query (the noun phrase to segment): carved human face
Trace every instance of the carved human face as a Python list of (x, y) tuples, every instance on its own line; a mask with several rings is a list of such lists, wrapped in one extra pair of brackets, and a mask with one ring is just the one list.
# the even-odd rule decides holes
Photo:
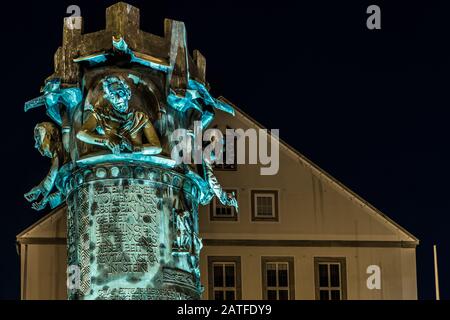
[(127, 84), (122, 80), (116, 77), (110, 77), (105, 79), (103, 84), (105, 93), (105, 97), (112, 105), (115, 110), (122, 113), (126, 112), (128, 109), (128, 103), (131, 97), (131, 92)]
[(45, 129), (45, 128), (41, 127), (37, 127), (34, 132), (35, 144), (35, 148), (39, 151), (42, 156), (52, 157), (52, 153), (50, 149), (50, 143), (51, 145), (50, 136)]

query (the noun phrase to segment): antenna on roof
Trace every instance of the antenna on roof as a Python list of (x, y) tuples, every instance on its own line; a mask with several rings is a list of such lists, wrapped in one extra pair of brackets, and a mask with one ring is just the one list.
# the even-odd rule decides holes
[(433, 245), (434, 261), (434, 267), (435, 281), (436, 299), (436, 300), (440, 300), (439, 282), (438, 273), (437, 253), (437, 246), (435, 245)]

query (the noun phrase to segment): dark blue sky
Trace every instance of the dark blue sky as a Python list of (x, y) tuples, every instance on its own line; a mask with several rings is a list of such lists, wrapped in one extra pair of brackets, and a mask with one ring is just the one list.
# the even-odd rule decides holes
[[(436, 1), (389, 1), (270, 1), (265, 3), (248, 1), (129, 1), (141, 9), (141, 28), (149, 32), (162, 35), (164, 17), (185, 21), (187, 27), (189, 50), (198, 49), (207, 57), (207, 77), (215, 95), (223, 95), (268, 128), (280, 128), (280, 137), (419, 238), (421, 243), (417, 250), (419, 296), (423, 299), (434, 299), (432, 244), (439, 244), (442, 298), (450, 299), (450, 275), (444, 271), (450, 268), (450, 239), (448, 235), (450, 206), (447, 183), (450, 177), (450, 153), (448, 147), (450, 108), (450, 46), (450, 4)], [(53, 54), (61, 43), (62, 23), (68, 4), (78, 4), (81, 8), (86, 33), (104, 28), (104, 9), (116, 1), (40, 1), (4, 2), (2, 13), (2, 44), (1, 57), (3, 73), (2, 156), (2, 193), (3, 218), (0, 246), (2, 254), (0, 261), (0, 298), (16, 299), (20, 297), (19, 262), (15, 247), (15, 235), (42, 216), (29, 208), (22, 195), (44, 176), (50, 164), (33, 149), (33, 125), (46, 117), (36, 112), (23, 114), (23, 102), (37, 96), (44, 79), (53, 72)], [(366, 28), (366, 9), (369, 4), (379, 4), (382, 12), (382, 30), (371, 31)]]

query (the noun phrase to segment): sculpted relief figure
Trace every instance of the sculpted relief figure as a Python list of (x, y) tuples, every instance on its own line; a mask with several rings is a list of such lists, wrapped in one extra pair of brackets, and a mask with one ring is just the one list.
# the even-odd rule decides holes
[[(52, 194), (50, 194), (56, 182), (59, 170), (64, 163), (66, 158), (66, 154), (64, 151), (58, 127), (52, 123), (48, 122), (44, 122), (36, 125), (34, 131), (35, 147), (42, 155), (52, 159), (50, 171), (40, 184), (36, 186), (23, 196), (30, 202), (34, 202), (31, 207), (36, 210), (42, 210), (49, 203), (53, 209), (63, 201), (61, 191), (57, 191)], [(37, 200), (40, 196), (42, 196), (42, 200), (38, 201)]]
[(26, 113), (27, 111), (41, 106), (45, 106), (47, 115), (57, 124), (61, 127), (63, 145), (66, 151), (69, 152), (70, 127), (71, 114), (73, 109), (78, 106), (82, 99), (82, 95), (81, 90), (77, 87), (68, 87), (62, 88), (61, 79), (57, 78), (46, 80), (45, 86), (41, 90), (42, 95), (25, 103), (24, 109)]
[[(214, 118), (214, 109), (220, 110), (234, 116), (234, 109), (229, 105), (218, 99), (213, 98), (206, 87), (202, 84), (194, 80), (188, 80), (188, 89), (184, 97), (177, 95), (175, 91), (171, 90), (167, 100), (171, 107), (181, 112), (186, 112), (191, 109), (197, 110), (197, 119), (201, 124), (201, 130), (202, 132), (210, 125)], [(228, 193), (223, 190), (217, 178), (214, 173), (213, 164), (216, 158), (215, 151), (222, 148), (223, 144), (222, 138), (219, 145), (219, 139), (212, 136), (209, 148), (211, 151), (208, 157), (204, 157), (205, 148), (201, 153), (203, 172), (202, 171), (203, 178), (207, 185), (204, 189), (206, 194), (204, 204), (209, 203), (212, 197), (216, 196), (221, 203), (226, 206), (233, 206), (238, 212), (238, 204), (234, 193)], [(191, 140), (194, 145), (195, 142), (195, 123), (186, 130), (188, 135), (194, 136)], [(192, 153), (193, 161), (196, 161), (194, 153)], [(191, 145), (191, 150), (195, 150), (195, 146)]]
[[(131, 98), (131, 91), (127, 83), (120, 76), (109, 76), (102, 80), (105, 103), (96, 104), (92, 109), (81, 129), (77, 134), (77, 138), (86, 143), (101, 146), (110, 149), (113, 154), (119, 154), (122, 152), (137, 152), (149, 155), (159, 154), (162, 150), (160, 141), (154, 128), (148, 116), (142, 112), (129, 109), (129, 102)], [(144, 137), (147, 141), (146, 143), (142, 142)]]
[(213, 164), (217, 160), (216, 151), (218, 145), (222, 150), (223, 142), (223, 138), (219, 145), (219, 139), (215, 137), (211, 137), (211, 151), (209, 155), (203, 158), (203, 170), (204, 176), (210, 188), (219, 201), (224, 205), (234, 207), (237, 213), (239, 209), (238, 203), (234, 192), (229, 193), (224, 190), (223, 189), (214, 173)]
[(192, 245), (192, 226), (193, 222), (191, 218), (190, 212), (186, 210), (175, 210), (176, 217), (175, 215), (176, 223), (176, 231), (175, 248), (180, 251), (190, 252)]

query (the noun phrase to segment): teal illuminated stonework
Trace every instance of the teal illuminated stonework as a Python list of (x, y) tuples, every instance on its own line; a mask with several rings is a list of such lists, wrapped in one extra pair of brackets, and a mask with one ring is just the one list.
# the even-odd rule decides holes
[(26, 103), (25, 111), (42, 106), (52, 122), (40, 123), (35, 127), (35, 145), (42, 155), (51, 158), (51, 168), (47, 176), (24, 196), (36, 210), (68, 204), (68, 254), (69, 280), (68, 295), (70, 299), (200, 299), (203, 288), (200, 282), (199, 256), (202, 245), (198, 228), (198, 207), (209, 203), (214, 196), (225, 205), (237, 206), (235, 195), (224, 193), (214, 174), (212, 164), (205, 158), (200, 166), (179, 163), (170, 157), (176, 143), (170, 138), (176, 129), (194, 130), (194, 123), (201, 123), (201, 131), (210, 125), (216, 111), (235, 114), (231, 106), (211, 96), (205, 78), (206, 59), (196, 50), (191, 57), (187, 50), (184, 23), (166, 19), (164, 38), (139, 30), (139, 10), (125, 3), (119, 3), (107, 9), (106, 29), (92, 34), (83, 34), (65, 19), (62, 47), (57, 50), (55, 57), (55, 73), (46, 80), (41, 96)]
[(198, 269), (198, 254), (201, 248), (201, 241), (198, 236), (198, 205), (196, 201), (197, 187), (186, 180), (185, 176), (171, 170), (162, 170), (158, 167), (141, 164), (107, 163), (75, 171), (69, 185), (68, 225), (70, 237), (68, 241), (69, 265), (81, 265), (81, 290), (72, 291), (71, 298), (77, 298), (82, 295), (84, 299), (111, 299), (125, 294), (124, 298), (143, 299), (177, 297), (181, 299), (198, 299), (201, 294)]

